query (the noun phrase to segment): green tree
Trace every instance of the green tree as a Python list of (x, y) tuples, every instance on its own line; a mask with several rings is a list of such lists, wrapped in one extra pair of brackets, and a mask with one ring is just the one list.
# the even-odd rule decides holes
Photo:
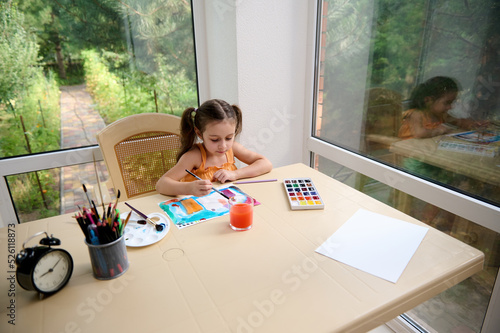
[(9, 3), (2, 3), (0, 6), (0, 103), (6, 103), (15, 98), (19, 93), (29, 78), (34, 73), (37, 62), (37, 54), (38, 50), (35, 35), (24, 28), (24, 15), (13, 5)]
[(126, 34), (130, 59), (130, 66), (139, 72), (150, 75), (154, 82), (153, 89), (158, 95), (159, 102), (164, 104), (169, 113), (179, 113), (188, 106), (197, 105), (196, 76), (192, 23), (190, 3), (184, 0), (172, 1), (155, 0), (146, 2), (141, 0), (121, 1), (120, 11), (126, 26)]
[(65, 77), (63, 60), (67, 62), (71, 59), (82, 59), (81, 54), (83, 50), (99, 50), (101, 58), (107, 60), (110, 72), (121, 78), (124, 87), (128, 84), (140, 84), (154, 96), (157, 111), (163, 108), (158, 104), (163, 104), (170, 113), (197, 103), (196, 84), (196, 68), (195, 64), (191, 10), (190, 2), (183, 0), (169, 1), (155, 0), (24, 0), (19, 5), (26, 14), (28, 24), (36, 29), (40, 48), (40, 55), (45, 63), (57, 59), (60, 77)]
[[(194, 62), (194, 54), (191, 7), (188, 1), (169, 1), (155, 0), (146, 2), (142, 0), (121, 1), (120, 11), (127, 28), (127, 35), (129, 51), (138, 70), (152, 74), (156, 73), (160, 62), (168, 63), (172, 72), (185, 72), (189, 79), (194, 80), (196, 76)], [(154, 58), (160, 54), (162, 58)]]
[(98, 48), (124, 51), (126, 46), (123, 40), (123, 23), (117, 9), (121, 5), (115, 0), (96, 0), (92, 1), (80, 0), (24, 0), (19, 3), (19, 7), (27, 16), (27, 23), (37, 31), (38, 42), (40, 46), (40, 55), (45, 63), (56, 59), (60, 78), (66, 77), (64, 60), (69, 61), (73, 58), (79, 58), (81, 50), (94, 47)]

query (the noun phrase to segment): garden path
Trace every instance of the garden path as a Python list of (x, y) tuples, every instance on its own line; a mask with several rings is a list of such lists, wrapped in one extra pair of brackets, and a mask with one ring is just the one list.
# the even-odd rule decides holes
[[(60, 89), (61, 93), (60, 97), (61, 119), (61, 149), (72, 148), (97, 144), (96, 134), (106, 126), (98, 111), (94, 107), (94, 103), (90, 95), (86, 90), (85, 84), (72, 86), (62, 86)], [(61, 168), (61, 204), (60, 208), (61, 214), (74, 212), (78, 210), (77, 205), (86, 206), (86, 198), (81, 185), (85, 184), (89, 190), (96, 184), (96, 181), (93, 163), (87, 163)], [(105, 182), (109, 178), (104, 163), (98, 163), (98, 170), (101, 182)], [(76, 155), (75, 157), (76, 161), (80, 157)]]

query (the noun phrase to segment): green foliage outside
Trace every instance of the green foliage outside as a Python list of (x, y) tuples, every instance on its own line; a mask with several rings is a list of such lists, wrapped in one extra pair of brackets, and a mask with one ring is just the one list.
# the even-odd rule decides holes
[(9, 102), (13, 107), (3, 104), (0, 110), (0, 155), (4, 157), (23, 155), (42, 152), (52, 150), (56, 150), (60, 148), (60, 130), (59, 87), (54, 76), (49, 72), (46, 76), (40, 69), (30, 77), (29, 84), (22, 92), (18, 93), (18, 98)]
[[(59, 181), (58, 170), (43, 170), (36, 173), (23, 174), (6, 177), (10, 187), (15, 189), (12, 193), (12, 197), (16, 205), (16, 209), (21, 222), (34, 220), (52, 216), (59, 215), (60, 203)], [(38, 186), (38, 181), (40, 181), (41, 189)]]
[[(0, 108), (0, 151), (3, 156), (12, 156), (43, 152), (49, 150), (57, 150), (60, 146), (60, 127), (59, 88), (53, 74), (44, 75), (40, 70), (30, 78), (30, 84), (16, 100), (15, 107), (15, 113), (7, 111), (5, 107)], [(58, 169), (52, 169), (25, 174), (21, 174), (8, 177), (8, 181), (16, 207), (21, 220), (29, 220), (51, 216), (58, 214), (60, 205), (59, 196)]]
[(185, 108), (197, 104), (197, 91), (192, 82), (181, 71), (174, 74), (169, 70), (168, 65), (163, 65), (159, 59), (158, 64), (158, 75), (147, 75), (138, 71), (131, 71), (125, 66), (127, 59), (122, 55), (111, 52), (99, 52), (95, 50), (86, 50), (81, 53), (84, 61), (85, 78), (87, 89), (91, 94), (102, 117), (108, 124), (123, 117), (137, 113), (154, 112), (175, 114), (180, 115)]
[(137, 113), (152, 112), (167, 113), (180, 115), (185, 108), (197, 105), (197, 91), (192, 32), (191, 9), (189, 3), (184, 1), (154, 1), (132, 0), (126, 4), (110, 6), (122, 19), (125, 24), (120, 31), (125, 37), (122, 43), (114, 43), (98, 48), (94, 46), (85, 48), (80, 57), (84, 60), (85, 77), (87, 87), (96, 102), (98, 110), (106, 123), (110, 123), (122, 117)]
[[(16, 7), (5, 4), (0, 4), (0, 153), (1, 157), (23, 155), (58, 149), (60, 137), (59, 88), (54, 76), (49, 72), (46, 76), (36, 62), (38, 49), (35, 36), (32, 31), (24, 28), (24, 16)], [(9, 185), (16, 190), (12, 192), (18, 212), (22, 218), (37, 209), (36, 217), (43, 217), (52, 215), (59, 210), (59, 191), (56, 180), (58, 174), (53, 170), (47, 170), (33, 173), (8, 177)]]
[(35, 36), (33, 33), (23, 27), (24, 21), (24, 15), (15, 7), (0, 2), (0, 99), (0, 103), (4, 104), (15, 98), (24, 88), (26, 83), (36, 70), (34, 67), (37, 61), (37, 55), (38, 49)]

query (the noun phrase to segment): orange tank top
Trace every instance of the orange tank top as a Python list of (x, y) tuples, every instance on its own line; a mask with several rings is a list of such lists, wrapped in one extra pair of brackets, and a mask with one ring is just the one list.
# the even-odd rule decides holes
[[(413, 138), (412, 130), (409, 119), (413, 112), (418, 111), (415, 109), (411, 109), (404, 112), (402, 120), (402, 124), (400, 128), (398, 133), (398, 137), (404, 139), (408, 139)], [(441, 125), (445, 121), (443, 120), (438, 121), (432, 120), (430, 116), (424, 112), (423, 115), (423, 126), (427, 129), (433, 129)]]
[[(222, 165), (221, 167), (213, 166), (206, 168), (205, 167), (207, 157), (206, 152), (202, 144), (197, 144), (202, 156), (202, 162), (198, 168), (194, 168), (194, 169), (190, 171), (202, 179), (207, 179), (211, 181), (213, 180), (214, 173), (218, 170), (222, 169), (232, 171), (236, 170), (237, 168), (235, 164), (234, 155), (232, 149), (228, 150), (226, 153), (227, 162)], [(196, 180), (196, 178), (189, 174), (185, 176), (179, 181), (184, 182), (188, 182)]]

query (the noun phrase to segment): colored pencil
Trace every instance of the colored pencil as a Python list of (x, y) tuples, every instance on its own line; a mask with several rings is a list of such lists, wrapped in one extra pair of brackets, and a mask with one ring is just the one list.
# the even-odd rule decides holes
[(258, 180), (242, 181), (234, 182), (234, 184), (244, 184), (257, 183), (270, 182), (274, 182), (278, 180), (276, 179), (264, 179), (262, 180)]
[[(92, 244), (105, 244), (114, 241), (123, 235), (124, 229), (123, 221), (120, 218), (118, 209), (116, 209), (106, 216), (106, 212), (104, 211), (100, 217), (97, 207), (94, 201), (89, 195), (85, 184), (82, 184), (84, 191), (89, 202), (89, 208), (78, 206), (78, 212), (74, 217), (77, 221), (85, 236), (87, 243)], [(120, 195), (120, 191), (118, 191), (115, 208)], [(106, 208), (103, 205), (103, 210)]]

